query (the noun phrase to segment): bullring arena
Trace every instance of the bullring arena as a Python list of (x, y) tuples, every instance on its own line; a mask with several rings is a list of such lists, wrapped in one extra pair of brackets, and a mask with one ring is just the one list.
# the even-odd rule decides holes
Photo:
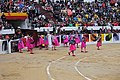
[(120, 0), (0, 0), (0, 80), (120, 80)]
[(79, 48), (77, 48), (75, 57), (71, 56), (68, 56), (68, 47), (58, 47), (56, 51), (52, 51), (51, 49), (47, 50), (40, 50), (36, 48), (33, 50), (35, 54), (29, 54), (28, 52), (24, 51), (24, 53), (18, 53), (6, 54), (0, 55), (0, 80), (119, 80), (120, 78), (120, 55), (120, 44), (103, 44), (101, 50), (96, 50), (96, 46), (94, 45), (87, 45), (88, 53), (81, 53)]

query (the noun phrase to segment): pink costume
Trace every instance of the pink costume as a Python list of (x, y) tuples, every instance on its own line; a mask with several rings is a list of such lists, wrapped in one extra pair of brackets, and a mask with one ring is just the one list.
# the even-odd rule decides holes
[(71, 52), (76, 50), (75, 41), (76, 40), (71, 40), (70, 43), (70, 50)]
[(69, 36), (65, 35), (63, 37), (64, 41), (63, 39), (64, 44), (68, 43), (68, 37)]
[(78, 35), (78, 33), (75, 37), (76, 44), (80, 43), (80, 40)]
[(28, 38), (27, 41), (27, 45), (28, 49), (33, 49), (34, 47), (33, 42), (35, 41), (31, 38)]
[(86, 42), (84, 41), (82, 41), (81, 46), (81, 48), (85, 48), (86, 46)]
[(24, 48), (24, 44), (21, 38), (18, 43), (18, 48), (19, 50)]
[(69, 35), (69, 41), (72, 40), (73, 36), (74, 35)]
[(55, 46), (59, 46), (59, 44), (58, 40), (56, 36), (53, 36), (53, 45)]
[(44, 40), (42, 36), (40, 36), (39, 41), (39, 45), (40, 45), (44, 44)]
[(70, 50), (71, 52), (76, 50), (76, 48), (74, 44), (70, 44)]
[(96, 44), (97, 47), (102, 46), (102, 42), (100, 37), (97, 42), (97, 46)]

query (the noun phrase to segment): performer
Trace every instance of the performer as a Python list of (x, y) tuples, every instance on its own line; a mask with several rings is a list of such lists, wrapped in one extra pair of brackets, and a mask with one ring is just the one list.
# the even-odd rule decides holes
[[(73, 39), (74, 35), (72, 35), (71, 32), (68, 36), (68, 40), (69, 42)], [(70, 43), (69, 44), (70, 46)]]
[(33, 37), (28, 36), (27, 43), (27, 47), (30, 52), (30, 54), (34, 54), (32, 50), (33, 50), (34, 46), (34, 44), (33, 46), (34, 42)]
[(63, 40), (64, 46), (66, 46), (67, 48), (68, 40), (68, 36), (64, 34), (63, 36)]
[(84, 52), (87, 53), (86, 48), (86, 38), (84, 37), (82, 37), (81, 49), (81, 51), (82, 53), (84, 48)]
[(52, 50), (56, 50), (56, 46), (59, 46), (59, 44), (56, 34), (52, 35)]
[(96, 47), (97, 45), (97, 50), (100, 50), (100, 46), (102, 46), (102, 39), (100, 34), (98, 34), (98, 37)]
[(40, 35), (39, 40), (39, 49), (42, 49), (42, 47), (44, 44), (44, 40), (42, 35)]
[(49, 44), (48, 39), (48, 35), (47, 33), (44, 37), (44, 41), (46, 50), (48, 50), (48, 46)]
[(22, 40), (23, 42), (25, 48), (26, 46), (26, 39), (24, 35), (22, 35)]
[(80, 39), (77, 31), (76, 30), (75, 39), (77, 46), (77, 48), (79, 48), (78, 45), (80, 43)]
[(75, 38), (76, 37), (74, 37), (70, 40), (69, 45), (70, 43), (68, 55), (69, 53), (69, 56), (72, 51), (72, 56), (75, 56), (74, 51), (75, 53), (76, 48), (75, 43), (76, 45)]
[(25, 38), (26, 40), (26, 45), (28, 53), (29, 51), (29, 50), (27, 46), (29, 45), (28, 40), (29, 35), (27, 34), (26, 34)]
[(23, 53), (22, 50), (24, 48), (24, 44), (22, 40), (22, 38), (20, 38), (18, 44), (18, 48), (20, 53)]

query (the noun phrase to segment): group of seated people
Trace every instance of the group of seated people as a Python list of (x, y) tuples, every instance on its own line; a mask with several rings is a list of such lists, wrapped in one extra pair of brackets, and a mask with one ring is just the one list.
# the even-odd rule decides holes
[(77, 26), (75, 27), (82, 26), (112, 26), (110, 25), (116, 26), (120, 26), (120, 1), (118, 0), (102, 0), (102, 2), (100, 2), (96, 0), (94, 0), (96, 1), (91, 3), (87, 2), (80, 2), (80, 0), (60, 0), (55, 2), (50, 0), (42, 0), (43, 6), (45, 10), (49, 12), (51, 11), (53, 13), (54, 19), (55, 17), (58, 22), (62, 22), (66, 25), (64, 26)]
[[(0, 5), (0, 10), (1, 14), (3, 12), (7, 13), (12, 12), (18, 13), (16, 12), (24, 12), (28, 14), (29, 23), (31, 23), (32, 28), (39, 27), (44, 27), (59, 26), (67, 26), (71, 27), (76, 26), (74, 27), (85, 26), (120, 26), (120, 1), (118, 0), (102, 0), (102, 2), (95, 0), (95, 2), (90, 2), (92, 3), (86, 2), (80, 2), (80, 0), (60, 0), (55, 2), (51, 0), (39, 0), (41, 1), (40, 4), (35, 3), (33, 0), (31, 1), (27, 0), (23, 2), (19, 1), (19, 2), (12, 1), (6, 2), (1, 2)], [(47, 18), (44, 14), (45, 13), (41, 13), (40, 8), (40, 7), (42, 3), (42, 8), (49, 12), (50, 12), (54, 15), (51, 17), (55, 18), (56, 22), (54, 22), (50, 19)], [(8, 29), (10, 25), (11, 26), (13, 25), (11, 24), (10, 24), (6, 21), (5, 23), (1, 17), (0, 22), (0, 29), (3, 23), (4, 26), (7, 22)]]
[(2, 27), (7, 28), (10, 26), (5, 27), (6, 23), (10, 25), (13, 25), (9, 23), (7, 19), (6, 21), (6, 18), (4, 14), (5, 13), (27, 13), (28, 14), (29, 24), (30, 22), (32, 27), (40, 26), (44, 26), (42, 24), (46, 23), (47, 21), (48, 23), (48, 19), (46, 19), (46, 18), (43, 13), (42, 15), (41, 12), (38, 6), (37, 7), (38, 4), (32, 0), (33, 1), (25, 0), (24, 2), (20, 1), (8, 1), (0, 2), (0, 13), (4, 13), (1, 15), (0, 22), (0, 29), (2, 29)]

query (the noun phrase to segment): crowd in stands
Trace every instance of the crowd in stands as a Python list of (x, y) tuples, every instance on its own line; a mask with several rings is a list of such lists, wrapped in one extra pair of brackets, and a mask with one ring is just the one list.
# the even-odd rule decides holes
[[(41, 14), (39, 7), (38, 8), (36, 2), (32, 1), (28, 1), (30, 0), (23, 2), (10, 1), (12, 2), (8, 1), (10, 2), (1, 2), (0, 5), (0, 13), (2, 13), (2, 15), (0, 19), (0, 28), (1, 30), (4, 25), (4, 29), (9, 29), (12, 24), (9, 24), (8, 21), (7, 21), (5, 16), (4, 13), (9, 13), (7, 14), (12, 13), (27, 13), (28, 14), (29, 24), (30, 22), (32, 27), (40, 26), (44, 26), (42, 24), (49, 21), (47, 20), (49, 19), (45, 19), (47, 18), (43, 15), (45, 14)], [(7, 24), (9, 25), (5, 26), (7, 22)]]
[[(49, 27), (57, 25), (62, 26), (60, 27), (67, 26), (71, 27), (74, 26), (78, 27), (81, 26), (120, 26), (120, 1), (118, 0), (102, 0), (102, 2), (99, 2), (99, 0), (91, 3), (87, 2), (80, 2), (80, 0), (64, 0), (66, 1), (62, 0), (54, 2), (51, 0), (41, 0), (40, 4), (38, 4), (33, 1), (27, 1), (27, 0), (24, 2), (14, 2), (16, 1), (0, 3), (0, 12), (8, 13), (13, 12), (17, 13), (18, 12), (24, 12), (28, 14), (29, 23), (31, 24), (32, 28), (39, 27)], [(7, 29), (12, 28), (12, 24), (9, 24), (5, 18), (5, 15), (2, 15), (0, 21), (0, 29), (1, 29), (3, 25), (5, 29)], [(49, 13), (49, 12), (53, 14), (54, 15), (50, 18), (55, 18), (56, 21), (54, 22), (46, 17), (40, 10), (40, 6), (42, 6), (43, 9)]]
[(51, 0), (46, 0), (46, 3), (45, 0), (43, 0), (43, 5), (44, 9), (48, 11), (49, 12), (50, 10), (53, 14), (53, 15), (57, 20), (57, 22), (63, 22), (65, 26), (77, 26), (75, 27), (80, 26), (111, 26), (111, 25), (115, 26), (119, 26), (120, 24), (120, 1), (118, 0), (102, 0), (102, 2), (99, 2), (99, 0), (91, 3), (84, 2), (80, 2), (80, 0), (76, 1), (78, 0), (70, 0), (72, 1), (68, 0), (65, 0), (65, 2), (62, 0), (54, 2), (51, 2)]

